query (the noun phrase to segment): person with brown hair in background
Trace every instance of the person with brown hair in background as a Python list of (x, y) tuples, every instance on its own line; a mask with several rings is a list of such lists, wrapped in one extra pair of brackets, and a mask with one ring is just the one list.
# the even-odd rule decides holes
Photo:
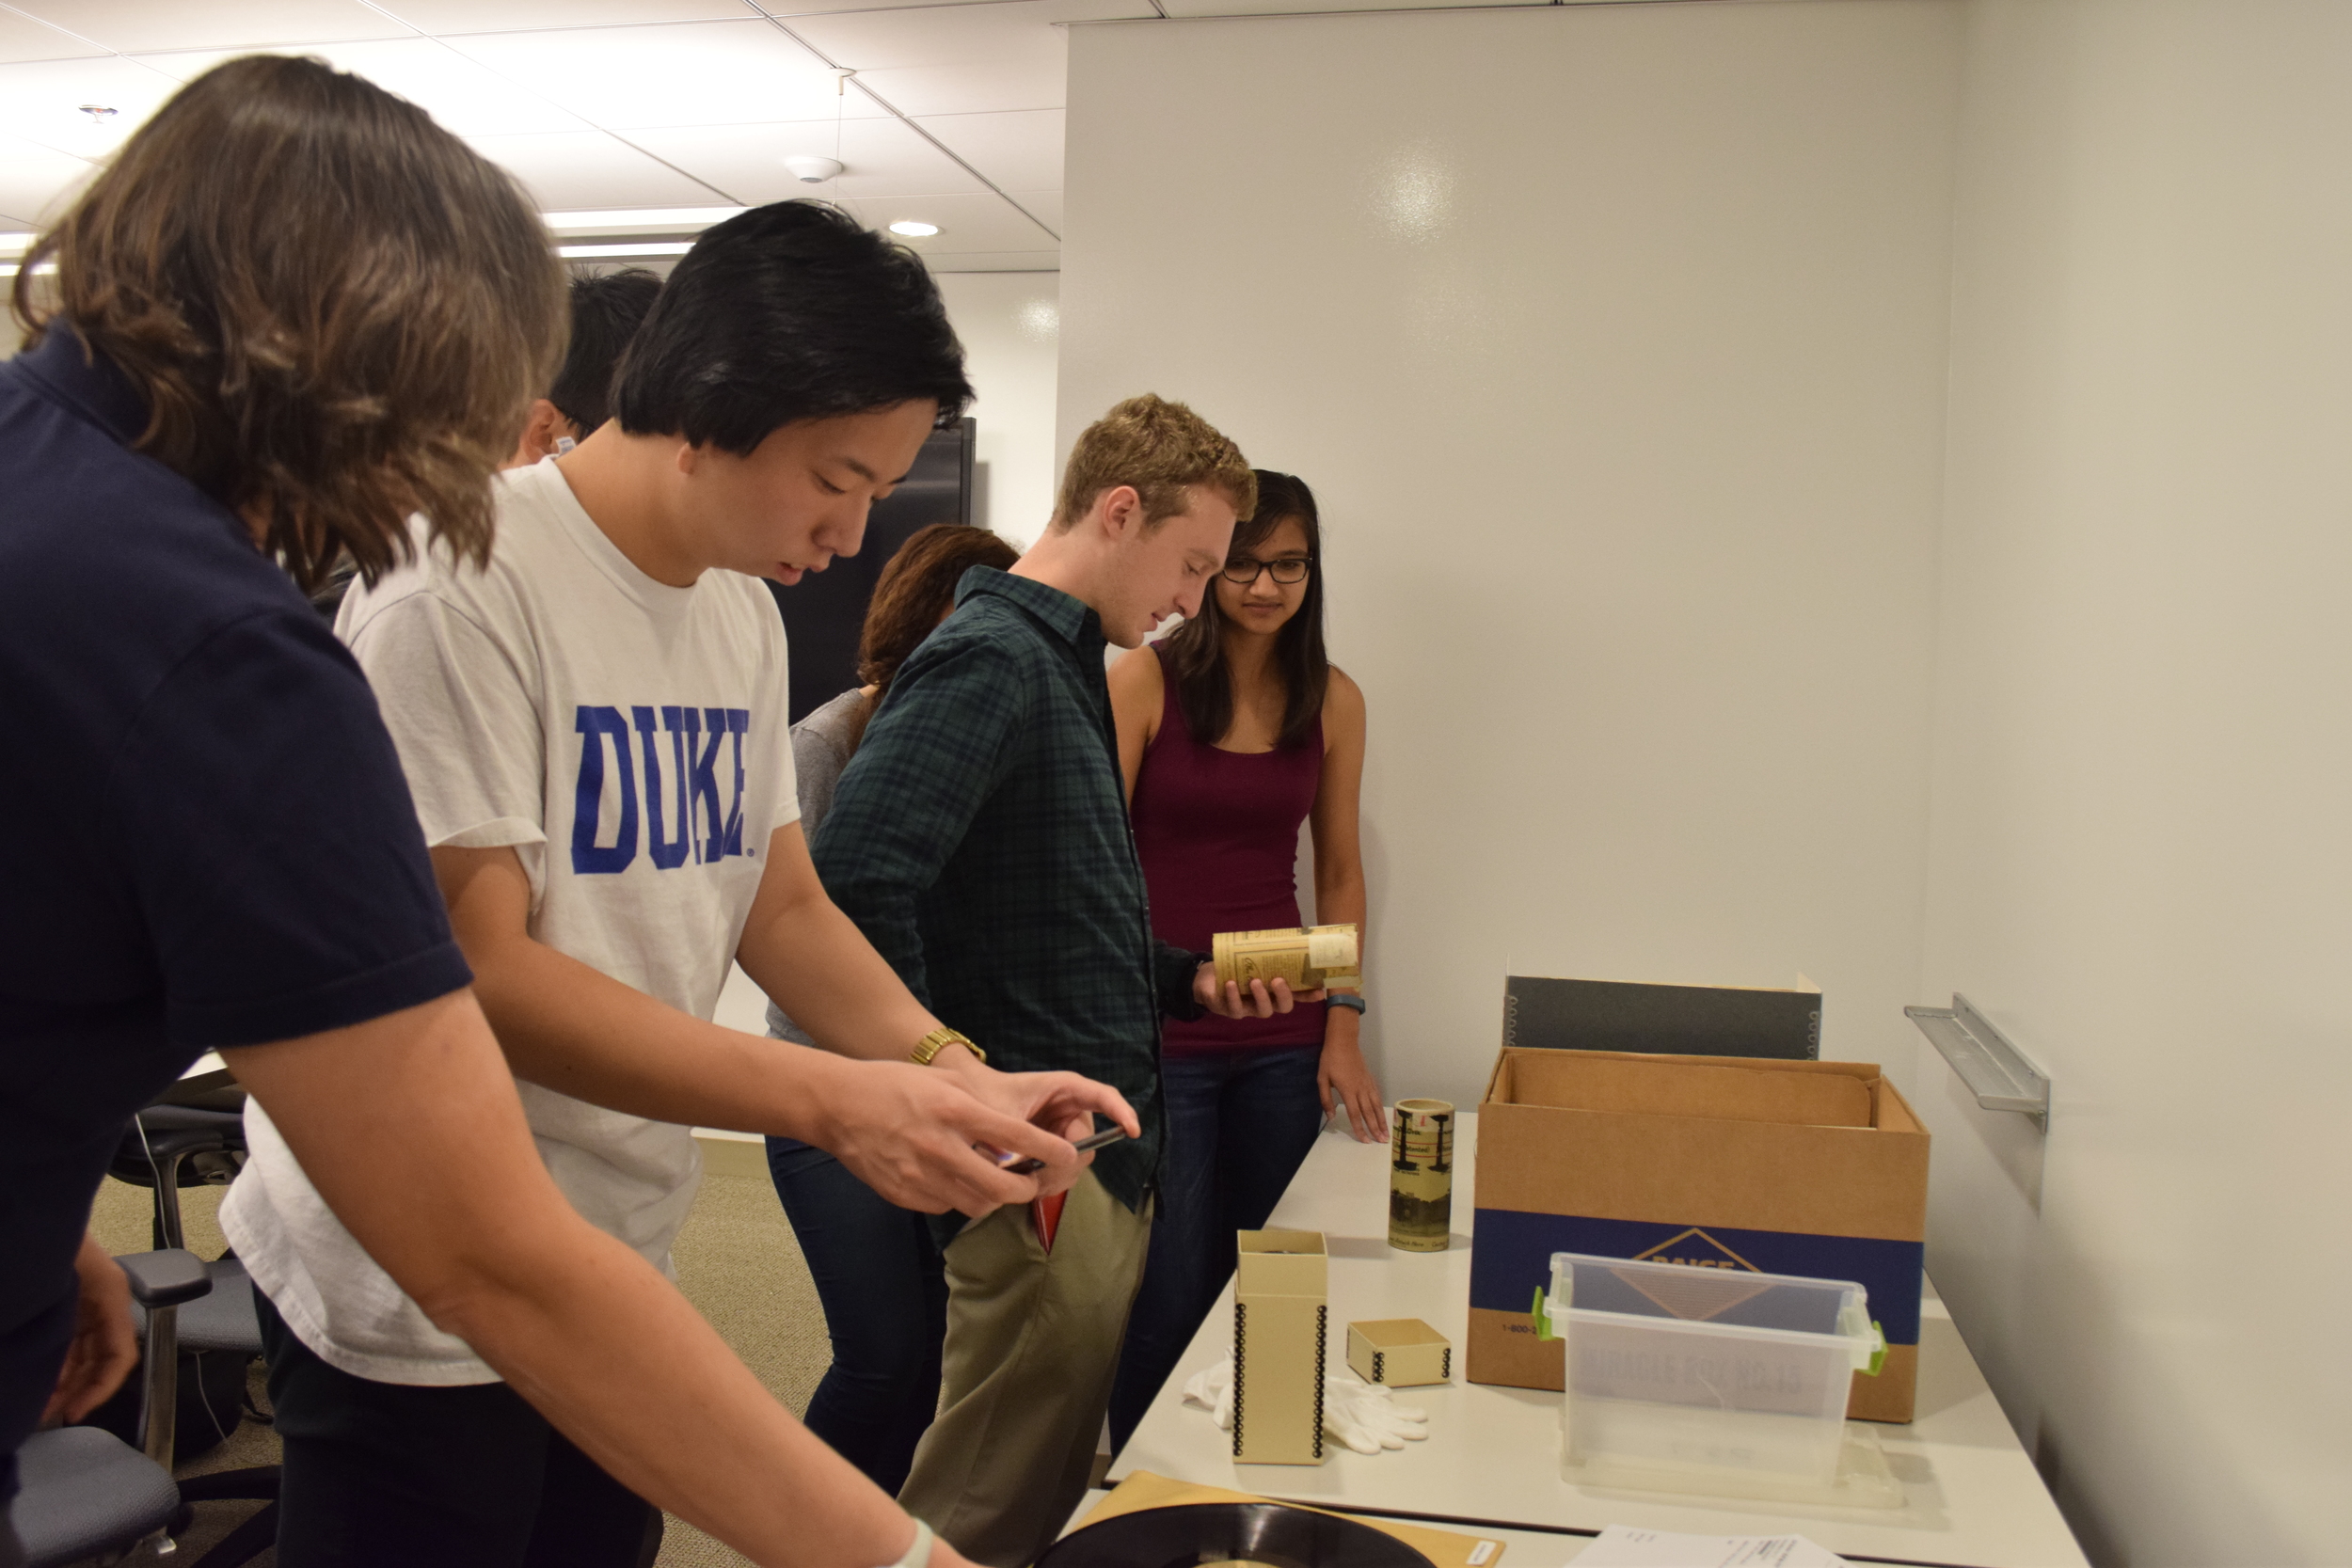
[(1058, 1204), (1006, 1209), (942, 1227), (949, 1297), (941, 1411), (917, 1448), (901, 1502), (977, 1561), (1023, 1568), (1054, 1539), (1085, 1490), (1130, 1304), (1143, 1265), (1159, 1147), (1158, 1020), (1162, 1013), (1270, 1016), (1294, 1005), (1286, 987), (1220, 988), (1204, 956), (1153, 942), (1127, 820), (1104, 664), (1106, 641), (1133, 648), (1168, 615), (1193, 613), (1255, 498), (1255, 479), (1234, 444), (1184, 405), (1146, 395), (1120, 403), (1074, 443), (1050, 527), (1009, 572), (976, 566), (964, 575), (955, 613), (901, 665), (839, 784), (814, 853), (826, 891), (945, 1022), (977, 1032), (1010, 1068), (1076, 1070), (1119, 1089), (1143, 1119), (1139, 1137), (1106, 1148)]
[[(937, 1412), (947, 1292), (929, 1216), (890, 1204), (827, 1151), (797, 1139), (771, 1135), (765, 1141), (771, 1176), (823, 1304), (834, 1358), (804, 1411), (806, 1425), (884, 1490), (895, 1494), (906, 1477), (916, 1444)], [(880, 573), (858, 645), (861, 686), (850, 689), (792, 725), (791, 739), (803, 832), (813, 840), (831, 805), (836, 784), (902, 664), (954, 608), (958, 584), (971, 567), (1009, 568), (1019, 558), (1011, 545), (986, 529), (938, 523), (911, 535)], [(766, 1014), (772, 1037), (814, 1043), (772, 1001)]]
[[(850, 1568), (961, 1561), (790, 1417), (647, 1260), (582, 1219), (558, 1189), (529, 1132), (514, 1076), (474, 997), (393, 748), (366, 681), (303, 597), (345, 555), (373, 581), (422, 546), (479, 562), (493, 543), (489, 482), (563, 342), (562, 281), (548, 236), (516, 182), (405, 101), (312, 60), (258, 55), (218, 65), (174, 94), (24, 259), (12, 301), (33, 341), (0, 374), (0, 728), (40, 740), (0, 752), (0, 1053), (10, 1072), (10, 1130), (0, 1149), (0, 1498), (15, 1490), (15, 1449), (40, 1420), (91, 1408), (133, 1360), (121, 1275), (83, 1232), (107, 1159), (128, 1120), (205, 1050), (219, 1050), (333, 1217), (439, 1329), (460, 1338), (560, 1433), (523, 1456), (485, 1453), (532, 1492), (563, 1453), (766, 1563)], [(309, 1489), (289, 1433), (280, 1562), (519, 1563), (508, 1542), (419, 1543), (400, 1513), (351, 1526)], [(1021, 1135), (1064, 1178), (1078, 1163), (1058, 1138)], [(0, 1564), (20, 1554), (0, 1522)]]
[[(1364, 926), (1367, 901), (1358, 819), (1367, 716), (1360, 688), (1328, 661), (1325, 646), (1322, 536), (1314, 495), (1299, 478), (1258, 469), (1258, 512), (1237, 528), (1226, 561), (1200, 612), (1161, 641), (1124, 656), (1109, 674), (1122, 768), (1156, 935), (1175, 944), (1207, 946), (1216, 932), (1298, 927), (1296, 860), (1301, 824), (1311, 830), (1316, 921)], [(1235, 1268), (1235, 1230), (1263, 1228), (1328, 1116), (1339, 1116), (1360, 1142), (1387, 1139), (1382, 1094), (1358, 1043), (1363, 999), (1350, 990), (1271, 1020), (1206, 1018), (1169, 1024), (1162, 1043), (1168, 1145), (1144, 1285), (1130, 1322), (1110, 1412), (1113, 1449), (1123, 1446)]]

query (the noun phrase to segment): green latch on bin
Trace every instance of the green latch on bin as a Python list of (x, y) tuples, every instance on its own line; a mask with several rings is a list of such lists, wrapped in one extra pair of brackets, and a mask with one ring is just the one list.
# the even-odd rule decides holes
[(1888, 1345), (1882, 1323), (1873, 1319), (1871, 1325), (1876, 1343), (1867, 1366), (1863, 1370), (1865, 1375), (1874, 1377), (1879, 1376), (1888, 1354)]
[(1549, 1341), (1557, 1338), (1552, 1329), (1548, 1310), (1547, 1292), (1540, 1285), (1534, 1291), (1531, 1312), (1537, 1338), (1541, 1341)]

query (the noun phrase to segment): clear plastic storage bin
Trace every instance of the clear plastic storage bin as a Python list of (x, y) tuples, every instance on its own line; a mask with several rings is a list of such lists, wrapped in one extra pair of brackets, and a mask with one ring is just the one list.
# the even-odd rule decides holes
[(1869, 1320), (1865, 1288), (1855, 1283), (1554, 1253), (1547, 1330), (1565, 1342), (1563, 1473), (1573, 1481), (1751, 1496), (1839, 1486), (1851, 1374), (1870, 1368), (1883, 1343)]

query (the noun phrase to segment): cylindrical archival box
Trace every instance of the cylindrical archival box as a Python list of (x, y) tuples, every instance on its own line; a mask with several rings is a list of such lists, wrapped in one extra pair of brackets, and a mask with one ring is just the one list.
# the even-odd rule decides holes
[(1270, 983), (1277, 978), (1283, 979), (1293, 990), (1310, 990), (1328, 987), (1355, 987), (1360, 983), (1360, 946), (1359, 927), (1351, 924), (1216, 934), (1213, 939), (1213, 960), (1219, 984), (1232, 983), (1246, 990), (1253, 979)]
[(1389, 1243), (1399, 1250), (1427, 1252), (1446, 1250), (1450, 1243), (1451, 1202), (1455, 1107), (1448, 1101), (1409, 1098), (1395, 1102), (1392, 1111)]

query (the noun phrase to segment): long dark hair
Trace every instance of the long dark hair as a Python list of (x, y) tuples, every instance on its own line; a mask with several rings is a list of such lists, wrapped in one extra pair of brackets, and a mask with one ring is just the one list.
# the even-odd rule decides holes
[[(1256, 469), (1257, 505), (1250, 519), (1236, 526), (1228, 557), (1253, 552), (1285, 519), (1296, 519), (1304, 532), (1310, 562), (1305, 596), (1298, 611), (1278, 631), (1272, 665), (1285, 690), (1284, 715), (1277, 749), (1307, 744), (1316, 733), (1328, 684), (1329, 669), (1324, 632), (1324, 597), (1319, 515), (1311, 489), (1296, 476)], [(1168, 638), (1168, 664), (1187, 727), (1200, 743), (1214, 745), (1225, 736), (1233, 721), (1234, 695), (1223, 642), (1225, 622), (1213, 583), (1198, 613)]]

